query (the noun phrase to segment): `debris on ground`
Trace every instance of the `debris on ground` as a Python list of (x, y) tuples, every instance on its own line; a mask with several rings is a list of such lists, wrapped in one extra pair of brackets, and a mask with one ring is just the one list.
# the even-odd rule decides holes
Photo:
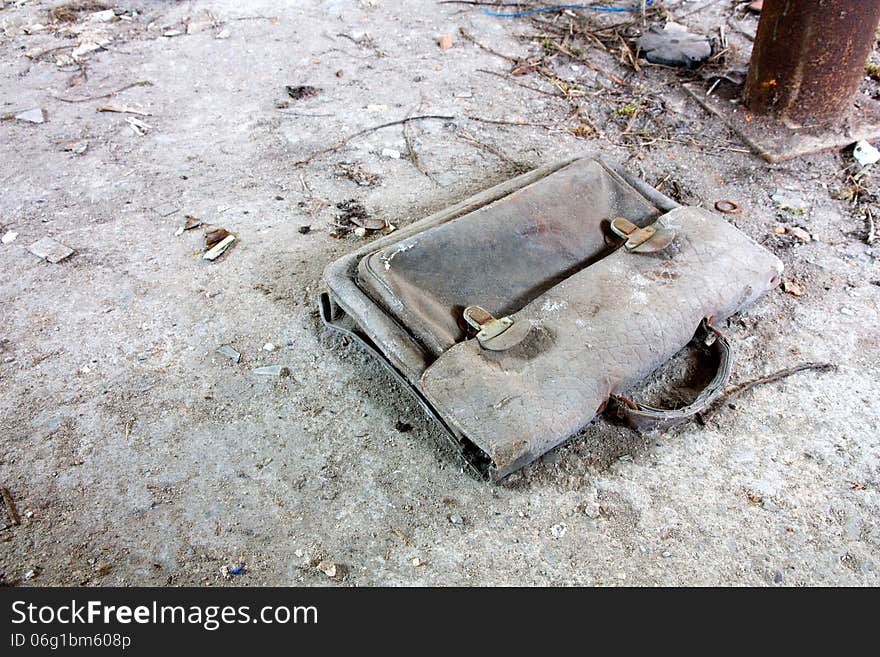
[(14, 117), (17, 120), (38, 124), (45, 123), (48, 119), (48, 114), (45, 109), (37, 108), (26, 110), (15, 114)]
[(728, 199), (723, 199), (716, 202), (714, 206), (717, 211), (727, 214), (737, 214), (740, 212), (740, 208), (739, 204), (732, 200)]
[(307, 234), (311, 232), (311, 226), (309, 225), (303, 225), (298, 228), (298, 232), (303, 235)]
[(88, 15), (88, 20), (96, 22), (113, 22), (118, 20), (114, 9), (110, 8), (102, 11), (97, 11), (92, 13)]
[[(210, 261), (213, 261), (220, 257), (236, 240), (235, 236), (224, 229), (220, 229), (216, 231), (212, 231), (212, 233), (219, 233), (220, 230), (225, 234), (219, 241), (213, 243), (213, 247), (209, 245), (209, 250), (203, 254), (203, 258)], [(211, 241), (206, 237), (206, 242), (210, 243)]]
[(124, 113), (133, 114), (141, 116), (151, 116), (151, 113), (125, 105), (104, 104), (97, 107), (97, 112)]
[(95, 565), (94, 570), (95, 574), (99, 576), (103, 576), (108, 574), (110, 572), (111, 568), (110, 564), (106, 562), (100, 562)]
[(387, 148), (383, 148), (380, 154), (384, 157), (387, 157), (393, 159), (400, 159), (401, 155), (400, 151), (395, 149)]
[(87, 42), (83, 42), (72, 51), (70, 57), (71, 63), (75, 63), (83, 61), (86, 55), (103, 49), (106, 45), (110, 43), (110, 39), (96, 39), (98, 40)]
[(3, 500), (6, 510), (7, 515), (11, 524), (16, 526), (22, 524), (16, 507), (14, 499), (8, 488), (4, 486), (0, 486), (0, 495), (2, 495)]
[(381, 182), (382, 177), (378, 174), (370, 172), (364, 169), (359, 163), (344, 162), (336, 165), (342, 175), (360, 186), (368, 187), (373, 186)]
[(143, 136), (152, 129), (152, 126), (136, 118), (132, 117), (126, 117), (125, 121), (129, 124), (134, 132), (139, 136)]
[(692, 69), (696, 68), (712, 55), (711, 41), (708, 37), (692, 34), (683, 26), (669, 21), (663, 29), (656, 26), (652, 27), (644, 34), (636, 40), (636, 45), (641, 56), (653, 63), (669, 66), (682, 66)]
[(464, 525), (464, 520), (462, 516), (457, 514), (452, 514), (448, 516), (449, 522), (454, 525)]
[(202, 220), (197, 217), (193, 215), (185, 215), (185, 223), (175, 232), (175, 236), (179, 236), (185, 231), (191, 230), (202, 225), (203, 224)]
[(301, 85), (295, 86), (287, 85), (285, 89), (289, 97), (295, 100), (300, 100), (312, 97), (319, 93), (320, 89), (316, 87), (308, 85)]
[(341, 238), (353, 232), (357, 237), (365, 237), (377, 231), (387, 234), (397, 229), (393, 224), (382, 218), (371, 217), (364, 206), (354, 198), (336, 204), (337, 208), (344, 212), (338, 216), (330, 232), (331, 237)]
[(77, 142), (72, 142), (68, 143), (63, 146), (63, 150), (67, 152), (71, 152), (77, 155), (83, 155), (87, 150), (89, 145), (87, 141), (81, 141)]
[(18, 232), (10, 230), (3, 234), (0, 240), (4, 244), (9, 244), (13, 242), (18, 237)]
[(806, 243), (810, 242), (812, 238), (811, 234), (806, 230), (798, 226), (788, 227), (787, 232), (800, 241)]
[(564, 537), (567, 532), (567, 525), (564, 523), (559, 523), (550, 527), (550, 532), (551, 536), (555, 539), (560, 539)]
[(216, 228), (206, 232), (205, 235), (206, 248), (210, 249), (221, 242), (227, 237), (232, 234), (224, 228)]
[(247, 566), (245, 562), (239, 562), (238, 564), (231, 566), (225, 566), (225, 572), (227, 576), (234, 576), (239, 575), (245, 572)]
[(763, 0), (754, 0), (748, 4), (747, 7), (748, 10), (755, 13), (760, 13), (763, 8)]
[(798, 297), (802, 296), (804, 292), (802, 286), (797, 282), (793, 279), (787, 278), (783, 278), (782, 284), (782, 288), (785, 293), (793, 295)]
[(276, 348), (274, 344), (270, 342), (268, 342), (264, 344), (262, 349), (265, 351), (270, 352), (275, 350)]
[(63, 3), (53, 7), (48, 10), (48, 18), (54, 22), (66, 22), (71, 23), (77, 21), (80, 14), (85, 13), (100, 12), (106, 9), (106, 4), (101, 0), (74, 0), (74, 1)]
[(25, 580), (31, 580), (36, 578), (40, 574), (41, 570), (39, 567), (34, 567), (25, 572), (24, 576)]
[(60, 262), (74, 253), (74, 250), (49, 237), (45, 237), (28, 247), (29, 252), (53, 264)]
[(216, 354), (217, 353), (231, 360), (235, 363), (240, 363), (241, 354), (230, 345), (226, 344), (228, 345), (223, 345), (216, 350)]
[(807, 203), (802, 196), (791, 190), (787, 190), (779, 187), (771, 196), (771, 200), (775, 202), (778, 208), (788, 213), (797, 215), (804, 214), (808, 207)]
[(437, 39), (438, 46), (441, 50), (445, 50), (450, 49), (453, 45), (453, 38), (451, 34), (445, 33), (439, 35)]
[(862, 168), (876, 163), (880, 160), (880, 150), (879, 150), (866, 141), (863, 140), (856, 143), (853, 150), (853, 157)]
[(348, 570), (346, 566), (328, 559), (325, 559), (318, 562), (315, 566), (316, 569), (331, 579), (340, 580), (344, 578)]
[(349, 234), (352, 230), (352, 226), (359, 226), (359, 221), (368, 217), (367, 209), (360, 202), (355, 199), (350, 199), (336, 204), (337, 209), (343, 212), (337, 216), (330, 234), (334, 237), (343, 237)]
[(288, 367), (280, 365), (272, 365), (268, 366), (264, 366), (253, 369), (254, 374), (259, 376), (280, 377), (286, 377), (290, 375), (290, 371)]

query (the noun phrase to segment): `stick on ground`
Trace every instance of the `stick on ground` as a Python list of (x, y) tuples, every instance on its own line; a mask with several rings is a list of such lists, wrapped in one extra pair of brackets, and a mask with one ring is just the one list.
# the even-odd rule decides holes
[(21, 525), (20, 517), (17, 511), (14, 499), (10, 491), (4, 486), (0, 486), (0, 493), (2, 496), (10, 522), (14, 525)]
[(303, 160), (294, 163), (294, 169), (310, 162), (321, 155), (337, 151), (347, 145), (350, 140), (380, 129), (397, 125), (403, 125), (413, 121), (433, 119), (440, 120), (451, 120), (455, 118), (454, 116), (440, 115), (423, 115), (419, 116), (413, 116), (364, 129), (348, 136), (332, 146), (312, 152)]
[(102, 95), (79, 98), (72, 98), (56, 97), (59, 101), (70, 103), (78, 103), (110, 98), (111, 97), (117, 94), (134, 87), (145, 86), (151, 86), (153, 83), (147, 80), (141, 80), (124, 86), (120, 88)]

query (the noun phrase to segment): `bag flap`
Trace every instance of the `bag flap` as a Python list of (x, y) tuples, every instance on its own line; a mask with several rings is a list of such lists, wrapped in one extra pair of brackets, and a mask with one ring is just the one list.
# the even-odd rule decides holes
[(650, 223), (661, 211), (620, 176), (599, 161), (585, 158), (479, 209), (380, 250), (362, 259), (358, 269), (358, 285), (377, 301), (436, 356), (465, 338), (465, 327), (460, 323), (464, 306), (477, 303), (498, 316), (514, 312), (552, 286), (609, 252), (600, 223), (622, 215), (639, 224)]

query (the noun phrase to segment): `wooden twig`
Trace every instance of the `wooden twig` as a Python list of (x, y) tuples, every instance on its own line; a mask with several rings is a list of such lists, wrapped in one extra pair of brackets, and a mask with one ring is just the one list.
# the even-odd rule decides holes
[(473, 135), (463, 130), (459, 130), (456, 134), (460, 139), (489, 153), (497, 157), (501, 160), (509, 165), (516, 170), (521, 171), (527, 168), (523, 164), (512, 159), (499, 149), (491, 145), (480, 141)]
[(14, 525), (20, 525), (21, 523), (20, 517), (17, 511), (14, 499), (10, 491), (4, 486), (0, 486), (0, 493), (2, 496), (10, 522)]
[(430, 173), (420, 159), (415, 149), (409, 127), (409, 122), (403, 124), (403, 133), (408, 152), (411, 160), (418, 171), (433, 181), (434, 180)]
[(55, 52), (62, 50), (69, 49), (73, 49), (77, 47), (76, 44), (70, 44), (68, 45), (64, 45), (51, 48), (36, 53), (26, 54), (25, 53), (25, 57), (35, 61), (39, 60), (46, 55)]
[(552, 97), (565, 99), (565, 97), (557, 93), (551, 92), (535, 87), (521, 83), (513, 79), (509, 74), (507, 75), (484, 69), (475, 69), (479, 72), (496, 76), (523, 88), (531, 90)]
[(875, 238), (875, 224), (872, 212), (870, 208), (866, 206), (867, 235), (865, 240), (867, 244), (871, 244)]
[(86, 97), (84, 98), (72, 98), (56, 97), (57, 100), (69, 103), (76, 103), (87, 102), (97, 100), (106, 99), (131, 88), (141, 86), (150, 86), (154, 83), (148, 80), (141, 80), (124, 86), (120, 88), (102, 95)]
[(412, 121), (416, 121), (433, 119), (440, 120), (451, 120), (455, 118), (454, 116), (442, 115), (422, 115), (420, 116), (413, 116), (375, 126), (361, 130), (346, 137), (337, 143), (329, 147), (315, 151), (310, 154), (303, 160), (297, 162), (292, 165), (296, 168), (308, 163), (319, 156), (339, 150), (348, 144), (350, 140), (381, 129), (397, 125), (404, 125)]
[(539, 127), (549, 129), (558, 128), (559, 126), (555, 124), (525, 122), (511, 121), (481, 117), (470, 115), (466, 115), (467, 119), (480, 122), (499, 125), (503, 125), (527, 127)]
[(576, 55), (563, 45), (551, 40), (551, 44), (562, 53), (584, 65), (594, 71), (603, 75), (621, 86), (630, 87), (630, 84), (618, 76), (606, 70), (590, 61)]
[(514, 63), (519, 63), (523, 59), (501, 53), (481, 43), (472, 36), (463, 28), (458, 28), (461, 36), (475, 45), (489, 53)]

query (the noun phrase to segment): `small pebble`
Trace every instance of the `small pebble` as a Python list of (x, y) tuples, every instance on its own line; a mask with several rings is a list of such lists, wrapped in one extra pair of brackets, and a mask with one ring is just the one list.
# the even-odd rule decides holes
[(328, 577), (333, 578), (337, 576), (338, 570), (337, 565), (333, 561), (327, 560), (322, 560), (316, 566), (319, 571), (323, 573)]

